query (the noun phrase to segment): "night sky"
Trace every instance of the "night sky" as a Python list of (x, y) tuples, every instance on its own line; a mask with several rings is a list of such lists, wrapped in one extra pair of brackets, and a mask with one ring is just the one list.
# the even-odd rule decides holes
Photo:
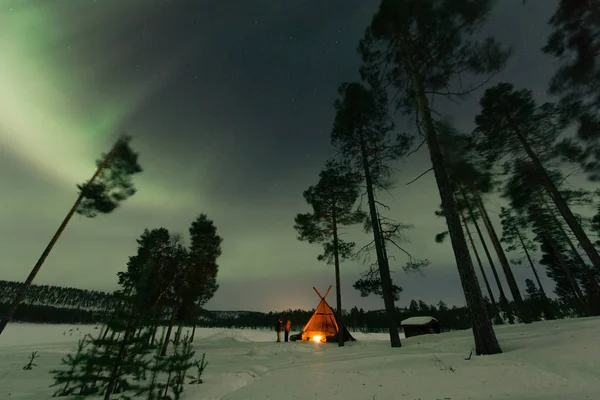
[[(92, 177), (95, 159), (110, 148), (120, 131), (133, 135), (132, 145), (139, 153), (144, 173), (136, 177), (138, 193), (110, 215), (91, 219), (75, 216), (34, 282), (112, 291), (116, 288), (116, 272), (123, 270), (144, 228), (164, 227), (187, 238), (188, 226), (202, 212), (214, 220), (224, 241), (218, 280), (221, 287), (207, 309), (275, 310), (314, 307), (318, 301), (311, 286), (324, 290), (334, 282), (333, 267), (317, 262), (320, 246), (297, 241), (292, 220), (297, 213), (308, 211), (301, 192), (315, 182), (326, 159), (334, 153), (328, 142), (334, 115), (333, 105), (340, 82), (358, 79), (357, 45), (380, 0), (94, 0), (0, 0), (0, 24), (0, 279), (23, 281), (77, 196), (76, 184)], [(405, 248), (416, 256), (433, 261), (423, 275), (405, 275), (399, 267), (407, 260), (391, 248), (398, 261), (392, 263), (394, 282), (405, 288), (398, 305), (407, 305), (411, 298), (459, 305), (464, 301), (450, 243), (436, 244), (434, 234), (445, 230), (445, 221), (433, 215), (440, 201), (432, 173), (409, 186), (404, 184), (430, 167), (427, 151), (422, 151), (397, 164), (397, 189), (380, 197), (393, 209), (385, 215), (414, 225)], [(506, 69), (492, 82), (507, 81), (534, 91), (538, 99), (545, 100), (547, 83), (557, 65), (540, 51), (549, 29), (546, 23), (555, 8), (555, 0), (500, 0), (486, 30), (516, 50)], [(344, 307), (384, 308), (381, 298), (362, 299), (351, 285), (365, 267), (356, 261), (342, 264)], [(452, 117), (459, 127), (471, 130), (481, 91), (459, 106), (437, 103), (438, 109)], [(357, 228), (350, 236), (362, 247), (370, 239)], [(513, 268), (521, 286), (531, 271), (519, 266)], [(502, 201), (492, 197), (488, 208), (495, 219)]]

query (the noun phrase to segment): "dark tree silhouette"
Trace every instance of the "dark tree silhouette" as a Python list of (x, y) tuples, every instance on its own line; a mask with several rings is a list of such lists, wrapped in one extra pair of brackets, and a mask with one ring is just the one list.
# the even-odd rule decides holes
[[(575, 298), (579, 303), (579, 308), (582, 313), (590, 314), (589, 307), (579, 285), (576, 271), (587, 270), (590, 276), (589, 269), (582, 261), (578, 267), (571, 261), (566, 252), (568, 238), (560, 226), (560, 222), (554, 214), (553, 202), (541, 181), (540, 177), (532, 163), (526, 160), (517, 160), (512, 167), (512, 173), (507, 181), (503, 195), (510, 200), (511, 205), (516, 212), (526, 215), (535, 235), (534, 239), (539, 242), (543, 253), (547, 253), (551, 260), (551, 265), (562, 268), (562, 273), (558, 275), (553, 274), (554, 277), (559, 276), (566, 278)], [(558, 170), (549, 170), (548, 175), (553, 182), (559, 182), (563, 176)], [(574, 194), (568, 192), (560, 194), (567, 200)]]
[(410, 149), (411, 141), (406, 135), (392, 135), (394, 126), (388, 114), (387, 97), (375, 81), (369, 88), (359, 83), (343, 83), (339, 91), (340, 97), (335, 103), (336, 115), (331, 136), (332, 144), (337, 147), (347, 163), (360, 172), (365, 183), (370, 217), (381, 284), (381, 292), (383, 296), (388, 322), (391, 346), (396, 348), (401, 346), (397, 324), (394, 300), (394, 289), (380, 225), (375, 193), (378, 188), (388, 187), (392, 172), (389, 163), (403, 156)]
[[(428, 146), (433, 169), (438, 186), (461, 281), (473, 322), (476, 354), (495, 354), (501, 351), (492, 326), (470, 256), (468, 246), (454, 201), (455, 190), (446, 170), (432, 115), (430, 96), (440, 95), (445, 97), (462, 98), (475, 88), (460, 87), (462, 74), (491, 75), (502, 68), (510, 52), (501, 49), (492, 37), (477, 41), (474, 37), (491, 11), (492, 1), (478, 1), (458, 2), (454, 0), (382, 0), (379, 10), (375, 15), (359, 47), (364, 63), (361, 73), (366, 80), (376, 75), (398, 92), (397, 106), (407, 114), (415, 116), (418, 128), (422, 133)], [(459, 85), (456, 89), (450, 87), (455, 84)]]
[(554, 143), (561, 131), (561, 125), (558, 120), (559, 114), (555, 106), (548, 103), (538, 107), (532, 97), (531, 90), (515, 90), (512, 84), (502, 83), (487, 90), (480, 102), (482, 110), (476, 118), (477, 131), (480, 141), (480, 149), (486, 149), (490, 159), (498, 159), (507, 153), (514, 158), (527, 155), (533, 167), (533, 172), (539, 176), (539, 181), (550, 197), (563, 218), (577, 239), (595, 268), (600, 270), (600, 256), (545, 168), (539, 153), (544, 149), (553, 148)]
[[(475, 217), (479, 216), (483, 222), (504, 273), (520, 317), (525, 322), (531, 322), (528, 311), (523, 302), (519, 288), (507, 258), (501, 246), (500, 241), (486, 209), (482, 194), (491, 192), (494, 186), (493, 171), (492, 166), (487, 163), (475, 152), (471, 137), (461, 134), (447, 123), (438, 123), (437, 127), (448, 172), (458, 191), (456, 197), (461, 200), (456, 202), (459, 210), (466, 208), (479, 233), (479, 227)], [(480, 236), (483, 245), (499, 289), (500, 295), (500, 304), (508, 316), (510, 323), (514, 323), (513, 312), (510, 308), (502, 287), (498, 278), (495, 266), (490, 256), (484, 239)], [(474, 208), (478, 211), (476, 215)]]
[[(506, 252), (518, 252), (519, 257), (510, 261), (517, 265), (521, 265), (524, 257), (525, 258), (533, 273), (538, 285), (536, 292), (539, 299), (535, 299), (536, 310), (541, 304), (546, 319), (554, 319), (549, 301), (532, 258), (533, 254), (538, 251), (538, 247), (529, 237), (524, 234), (525, 229), (529, 226), (527, 219), (521, 215), (516, 215), (509, 209), (502, 207), (500, 214), (502, 229), (502, 236), (501, 241), (507, 245)], [(532, 296), (530, 285), (535, 285), (529, 278), (527, 281), (529, 295)]]
[[(219, 267), (217, 261), (222, 253), (222, 246), (223, 238), (218, 235), (216, 226), (212, 220), (205, 214), (200, 214), (192, 224), (189, 229), (190, 241), (189, 253), (190, 257), (190, 264), (188, 273), (186, 277), (186, 289), (183, 294), (183, 305), (184, 311), (181, 316), (184, 318), (197, 315), (197, 310), (202, 307), (214, 296), (219, 287), (216, 279)], [(194, 329), (191, 336), (191, 340), (193, 340), (195, 331), (196, 321), (194, 317)]]
[(576, 155), (576, 159), (583, 167), (592, 181), (600, 181), (600, 119), (598, 115), (600, 104), (600, 2), (596, 0), (560, 0), (557, 8), (549, 23), (553, 30), (542, 50), (547, 54), (555, 56), (561, 64), (550, 82), (549, 89), (550, 94), (559, 95), (562, 115), (567, 122), (577, 122), (577, 140), (583, 144), (583, 148), (568, 138), (565, 142), (571, 150), (576, 149), (575, 153), (571, 152), (571, 156)]
[(103, 156), (97, 162), (97, 171), (87, 183), (77, 186), (80, 192), (79, 196), (40, 257), (4, 315), (0, 320), (0, 335), (12, 318), (18, 306), (24, 298), (29, 288), (50, 252), (56, 243), (75, 212), (79, 213), (88, 217), (94, 217), (100, 213), (106, 214), (111, 212), (122, 202), (134, 194), (135, 190), (132, 180), (132, 176), (142, 171), (138, 163), (138, 154), (132, 150), (129, 144), (131, 137), (123, 135), (119, 139), (109, 153)]
[(312, 243), (319, 243), (323, 245), (324, 253), (318, 256), (318, 261), (324, 261), (335, 266), (336, 302), (336, 312), (339, 326), (338, 341), (339, 346), (344, 346), (341, 287), (340, 280), (340, 261), (353, 257), (354, 242), (343, 241), (340, 236), (343, 227), (363, 222), (365, 218), (364, 212), (354, 209), (360, 194), (359, 184), (361, 180), (360, 175), (353, 173), (335, 161), (328, 161), (319, 176), (320, 178), (317, 184), (308, 188), (303, 194), (306, 201), (312, 208), (312, 213), (298, 214), (295, 218), (295, 228), (299, 235), (298, 239)]

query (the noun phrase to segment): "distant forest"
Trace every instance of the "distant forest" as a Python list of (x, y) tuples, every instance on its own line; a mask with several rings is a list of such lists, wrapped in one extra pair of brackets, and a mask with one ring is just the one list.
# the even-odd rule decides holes
[[(47, 285), (32, 285), (25, 300), (18, 309), (14, 320), (21, 322), (61, 324), (102, 324), (116, 304), (116, 299), (112, 293), (97, 291)], [(250, 311), (211, 311), (199, 308), (197, 318), (199, 327), (205, 327), (273, 329), (278, 315), (291, 321), (293, 326), (293, 331), (300, 331), (315, 310), (288, 310), (267, 313)], [(443, 331), (467, 329), (471, 327), (468, 311), (466, 307), (448, 306), (441, 301), (436, 305), (429, 305), (421, 301), (412, 300), (408, 308), (397, 308), (398, 322), (412, 316), (431, 316), (437, 318)], [(351, 331), (380, 332), (387, 330), (386, 315), (384, 310), (365, 310), (354, 307), (343, 312), (343, 321)], [(0, 313), (5, 311), (21, 283), (0, 280)], [(560, 304), (556, 301), (556, 311), (559, 317), (569, 316), (568, 312), (561, 310)], [(526, 301), (531, 303), (533, 309), (538, 309), (535, 298), (528, 297)], [(192, 324), (191, 319), (188, 324)]]

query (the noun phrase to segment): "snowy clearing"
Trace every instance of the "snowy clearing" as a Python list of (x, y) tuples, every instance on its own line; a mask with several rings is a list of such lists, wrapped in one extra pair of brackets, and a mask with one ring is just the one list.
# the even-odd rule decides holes
[[(403, 339), (403, 348), (390, 349), (387, 334), (370, 334), (352, 333), (358, 341), (339, 349), (336, 344), (275, 343), (275, 332), (252, 330), (198, 329), (196, 333), (195, 348), (198, 357), (205, 351), (208, 364), (203, 385), (186, 385), (183, 399), (217, 400), (292, 399), (336, 398), (370, 400), (405, 399), (409, 400), (548, 399), (597, 399), (600, 392), (600, 318), (537, 322), (531, 325), (506, 325), (495, 328), (505, 354), (468, 358), (473, 342), (470, 330)], [(54, 390), (48, 386), (54, 382), (48, 371), (60, 367), (60, 357), (76, 349), (76, 341), (86, 333), (97, 334), (94, 326), (9, 324), (0, 341), (0, 399), (36, 400), (50, 399)], [(33, 350), (40, 355), (33, 370), (22, 370)]]

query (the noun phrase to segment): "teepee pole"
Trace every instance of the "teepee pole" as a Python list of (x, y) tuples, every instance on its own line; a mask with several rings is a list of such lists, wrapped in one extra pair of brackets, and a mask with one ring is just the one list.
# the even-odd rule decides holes
[(332, 289), (332, 288), (331, 284), (323, 297), (324, 300), (328, 295), (329, 294), (331, 289)]
[(319, 297), (319, 298), (323, 299), (323, 295), (322, 297), (318, 290), (314, 287), (313, 288), (313, 289)]

